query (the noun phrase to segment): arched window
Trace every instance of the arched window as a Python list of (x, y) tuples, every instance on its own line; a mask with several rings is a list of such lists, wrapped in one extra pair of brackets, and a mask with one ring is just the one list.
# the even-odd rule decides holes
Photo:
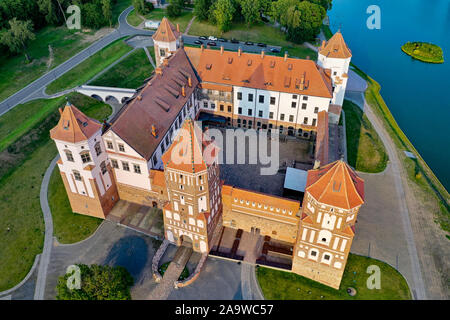
[(83, 163), (86, 163), (91, 162), (91, 159), (89, 151), (82, 151), (84, 152), (80, 153), (81, 159)]
[(64, 151), (66, 155), (67, 161), (74, 162), (74, 160), (72, 152), (69, 150), (64, 150)]
[(82, 179), (82, 178), (79, 171), (73, 170), (74, 179), (78, 181), (81, 181)]
[(99, 156), (102, 152), (102, 151), (101, 147), (100, 142), (97, 142), (94, 147), (95, 151), (96, 151), (96, 155)]

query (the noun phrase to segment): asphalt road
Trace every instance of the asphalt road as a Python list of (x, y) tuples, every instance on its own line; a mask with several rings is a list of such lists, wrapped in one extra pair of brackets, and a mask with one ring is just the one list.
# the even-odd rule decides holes
[[(155, 31), (138, 29), (128, 24), (126, 18), (133, 9), (131, 5), (119, 15), (119, 26), (116, 30), (102, 38), (42, 76), (19, 91), (0, 102), (0, 116), (21, 103), (38, 98), (44, 97), (43, 92), (46, 86), (85, 60), (111, 43), (125, 36), (142, 35), (151, 36)], [(246, 45), (242, 42), (239, 43), (223, 42), (216, 41), (217, 47), (223, 45), (226, 50), (237, 50), (240, 46), (243, 51), (259, 53), (263, 49), (268, 52), (271, 48), (281, 49), (280, 47), (270, 46), (263, 48), (256, 45)], [(198, 40), (198, 36), (183, 35), (183, 39), (184, 43), (194, 45), (194, 41)], [(203, 41), (206, 45), (207, 41)]]

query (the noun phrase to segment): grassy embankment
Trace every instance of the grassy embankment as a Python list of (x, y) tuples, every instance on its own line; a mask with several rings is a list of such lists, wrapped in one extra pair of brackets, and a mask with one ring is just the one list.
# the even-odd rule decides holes
[(355, 104), (345, 99), (343, 107), (345, 112), (346, 124), (347, 149), (348, 163), (358, 171), (373, 173), (382, 172), (386, 168), (388, 159), (385, 148), (377, 133), (372, 126), (370, 122), (360, 108)]
[[(289, 272), (276, 270), (264, 267), (258, 267), (257, 272), (257, 277), (264, 295), (265, 299), (272, 300), (382, 300), (411, 300), (411, 294), (406, 281), (400, 273), (394, 268), (385, 263), (378, 260), (353, 254), (350, 254), (347, 263), (339, 290), (334, 289), (299, 275)], [(367, 279), (371, 275), (367, 273), (367, 267), (374, 264), (380, 268), (381, 282), (381, 289), (368, 289), (367, 284)], [(355, 296), (351, 296), (345, 291), (350, 287), (355, 288), (357, 292)]]
[[(0, 292), (12, 287), (23, 279), (30, 269), (37, 254), (42, 252), (44, 233), (44, 226), (39, 197), (41, 182), (48, 165), (57, 153), (54, 143), (49, 136), (49, 131), (57, 122), (59, 118), (58, 108), (65, 105), (65, 97), (46, 100), (42, 99), (17, 106), (0, 118), (0, 137), (4, 137), (0, 142), (2, 146), (0, 156)], [(69, 95), (70, 101), (88, 115), (100, 119), (106, 118), (111, 112), (110, 107), (94, 99), (75, 93)], [(55, 229), (58, 229), (59, 223), (56, 219)], [(81, 215), (79, 219), (86, 219)], [(77, 222), (78, 226), (84, 222)], [(91, 232), (96, 229), (92, 227)]]
[[(29, 84), (47, 72), (73, 56), (97, 40), (94, 35), (97, 30), (82, 31), (76, 30), (70, 30), (64, 26), (48, 26), (35, 32), (36, 38), (27, 45), (27, 51), (33, 60), (29, 63), (27, 63), (23, 54), (19, 54), (14, 56), (2, 57), (0, 64), (0, 101), (8, 97)], [(119, 14), (127, 7), (131, 4), (131, 0), (118, 0), (113, 7), (113, 20), (116, 24)], [(54, 56), (50, 59), (49, 46), (51, 46)]]
[[(154, 69), (149, 60), (143, 48), (138, 48), (128, 56), (89, 84), (89, 85), (125, 88), (131, 88), (135, 89), (142, 85), (144, 80), (150, 76)], [(148, 47), (149, 52), (155, 63), (154, 51), (153, 47)]]
[(145, 15), (140, 15), (135, 9), (128, 15), (127, 20), (129, 24), (136, 27), (140, 24), (145, 20), (161, 21), (164, 16), (167, 17), (173, 25), (179, 24), (180, 30), (182, 32), (184, 32), (189, 22), (193, 16), (192, 11), (187, 10), (183, 10), (179, 17), (172, 18), (168, 18), (168, 14), (167, 15), (166, 9), (156, 8), (149, 13)]
[(438, 46), (433, 44), (421, 42), (408, 42), (401, 47), (402, 51), (415, 59), (419, 60), (423, 62), (432, 63), (444, 63), (444, 58), (442, 49)]
[(98, 73), (113, 63), (128, 52), (133, 49), (123, 41), (126, 38), (122, 38), (112, 43), (90, 57), (48, 85), (46, 91), (49, 94), (54, 94), (67, 89), (73, 88), (84, 83), (93, 77)]

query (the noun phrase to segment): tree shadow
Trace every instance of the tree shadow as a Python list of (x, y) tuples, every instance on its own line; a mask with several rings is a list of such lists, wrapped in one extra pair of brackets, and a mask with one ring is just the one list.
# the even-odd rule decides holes
[(136, 281), (140, 278), (148, 260), (148, 246), (145, 240), (138, 236), (128, 236), (121, 239), (114, 244), (102, 264), (106, 264), (112, 266), (120, 266), (125, 267)]

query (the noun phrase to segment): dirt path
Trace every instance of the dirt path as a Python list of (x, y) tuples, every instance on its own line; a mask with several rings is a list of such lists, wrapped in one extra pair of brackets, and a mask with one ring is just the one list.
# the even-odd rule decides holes
[(192, 24), (196, 17), (197, 16), (193, 16), (189, 23), (188, 24), (184, 32), (184, 35), (188, 35), (188, 32)]

